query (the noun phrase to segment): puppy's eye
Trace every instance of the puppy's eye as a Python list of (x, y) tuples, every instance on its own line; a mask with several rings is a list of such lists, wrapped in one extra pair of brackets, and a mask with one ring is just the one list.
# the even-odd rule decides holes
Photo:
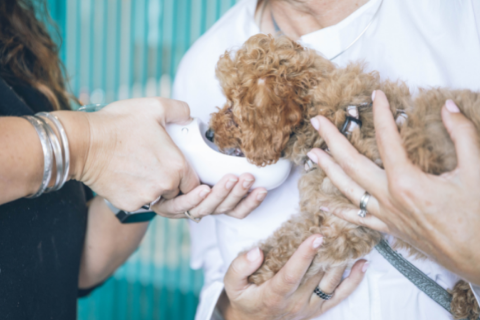
[(238, 127), (238, 125), (234, 122), (236, 121), (230, 120), (228, 123), (228, 127)]

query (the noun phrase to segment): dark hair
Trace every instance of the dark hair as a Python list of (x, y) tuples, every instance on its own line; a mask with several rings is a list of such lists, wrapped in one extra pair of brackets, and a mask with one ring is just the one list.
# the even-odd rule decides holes
[(32, 86), (44, 94), (51, 103), (54, 109), (69, 109), (69, 96), (66, 89), (62, 63), (59, 58), (59, 48), (49, 35), (46, 25), (39, 19), (42, 14), (47, 21), (52, 21), (48, 15), (46, 3), (42, 0), (0, 0), (0, 75), (7, 80), (19, 81)]

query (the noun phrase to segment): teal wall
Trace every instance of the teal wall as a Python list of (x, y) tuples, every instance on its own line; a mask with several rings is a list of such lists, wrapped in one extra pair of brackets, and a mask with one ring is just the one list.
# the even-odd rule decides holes
[[(67, 70), (71, 91), (84, 103), (106, 103), (119, 99), (144, 96), (170, 96), (172, 82), (180, 59), (192, 43), (201, 35), (226, 11), (234, 4), (234, 0), (48, 0), (50, 14), (59, 26), (60, 34), (63, 38), (61, 56)], [(80, 320), (167, 319), (193, 319), (202, 283), (201, 272), (189, 269), (189, 240), (187, 223), (183, 220), (169, 220), (157, 217), (151, 224), (148, 232), (139, 249), (106, 283), (89, 297), (78, 300), (78, 314)]]

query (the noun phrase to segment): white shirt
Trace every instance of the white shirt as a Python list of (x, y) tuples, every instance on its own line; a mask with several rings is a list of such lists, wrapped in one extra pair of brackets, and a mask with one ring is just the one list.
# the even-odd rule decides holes
[[(339, 66), (344, 66), (350, 61), (365, 61), (367, 70), (377, 70), (383, 79), (405, 80), (414, 93), (420, 87), (441, 87), (480, 89), (480, 19), (479, 0), (384, 0), (379, 12), (363, 36), (349, 49), (333, 61)], [(196, 316), (197, 320), (211, 319), (218, 298), (223, 289), (223, 277), (231, 262), (239, 253), (271, 235), (285, 220), (298, 211), (299, 198), (297, 184), (300, 174), (300, 170), (294, 170), (283, 185), (270, 192), (260, 207), (242, 221), (223, 215), (205, 218), (198, 224), (190, 224), (192, 242), (191, 267), (204, 269), (205, 282)], [(208, 123), (210, 114), (226, 102), (214, 73), (219, 56), (227, 50), (238, 48), (251, 36), (260, 32), (254, 20), (257, 0), (243, 0), (231, 9), (204, 35), (193, 45), (184, 57), (179, 67), (173, 90), (173, 98), (185, 101), (190, 105), (192, 115)], [(321, 319), (356, 320), (452, 319), (451, 315), (417, 288), (374, 250), (366, 257), (371, 263), (363, 281), (357, 290), (339, 305), (320, 317)], [(333, 57), (352, 42), (371, 20), (381, 2), (380, 0), (371, 0), (338, 24), (303, 36), (300, 40), (304, 45), (314, 48), (326, 57)], [(433, 261), (408, 259), (444, 288), (452, 288), (459, 278)]]

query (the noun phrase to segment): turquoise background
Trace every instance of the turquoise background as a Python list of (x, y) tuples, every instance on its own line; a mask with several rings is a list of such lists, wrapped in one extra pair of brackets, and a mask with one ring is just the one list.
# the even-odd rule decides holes
[[(193, 42), (207, 30), (216, 20), (237, 1), (231, 0), (48, 0), (50, 14), (58, 26), (62, 38), (61, 57), (66, 67), (71, 91), (84, 103), (106, 103), (120, 99), (145, 96), (158, 96), (169, 97), (176, 69), (183, 55)], [(103, 286), (93, 292), (91, 296), (78, 300), (78, 316), (79, 320), (168, 319), (193, 319), (202, 283), (201, 271), (192, 271), (189, 266), (189, 247), (188, 224), (183, 220), (169, 220), (157, 217), (151, 224), (147, 234), (138, 250)]]

